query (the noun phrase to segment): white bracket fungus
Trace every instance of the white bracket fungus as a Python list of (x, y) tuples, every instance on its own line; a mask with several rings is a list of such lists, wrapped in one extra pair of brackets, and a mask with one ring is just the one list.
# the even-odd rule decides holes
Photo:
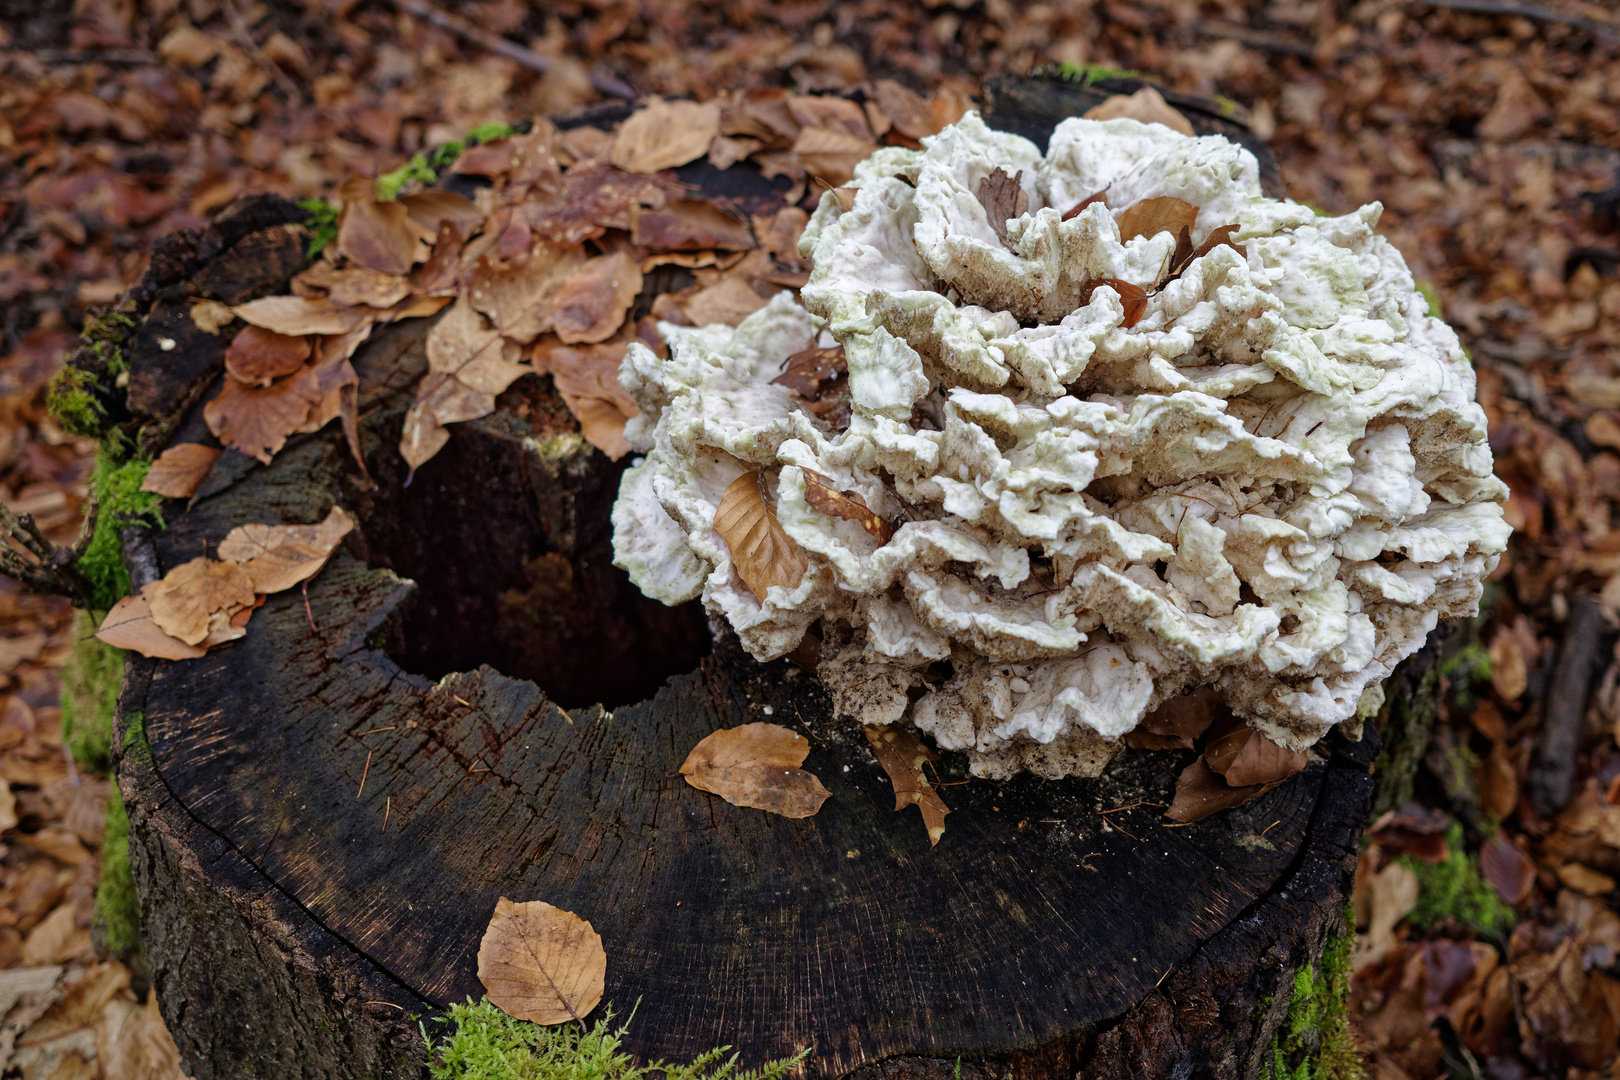
[[(1259, 732), (1297, 751), (1381, 701), (1380, 681), (1443, 619), (1471, 615), (1509, 537), (1471, 367), (1450, 327), (1429, 315), (1400, 254), (1374, 231), (1379, 204), (1336, 218), (1262, 195), (1253, 155), (1219, 136), (1196, 138), (1128, 119), (1062, 122), (1044, 156), (1028, 140), (989, 129), (972, 113), (916, 150), (882, 149), (856, 170), (852, 206), (824, 195), (801, 244), (815, 266), (800, 307), (785, 293), (735, 328), (662, 325), (671, 359), (631, 345), (620, 378), (642, 409), (625, 436), (643, 456), (625, 475), (613, 517), (616, 559), (645, 593), (672, 605), (699, 596), (761, 661), (790, 653), (816, 620), (823, 620), (822, 677), (840, 709), (869, 725), (907, 721), (970, 757), (975, 774), (1095, 775), (1149, 708), (1199, 686), (1210, 686)], [(838, 414), (775, 379), (817, 343), (844, 348), (849, 406)], [(744, 558), (796, 547), (793, 559), (749, 566), (751, 589), (733, 562), (742, 541), (714, 528), (726, 489), (751, 472), (758, 483), (736, 489), (761, 500)], [(1122, 236), (1120, 222), (1149, 200), (1183, 209), (1190, 228)], [(997, 230), (985, 206), (1011, 197), (1029, 209)]]

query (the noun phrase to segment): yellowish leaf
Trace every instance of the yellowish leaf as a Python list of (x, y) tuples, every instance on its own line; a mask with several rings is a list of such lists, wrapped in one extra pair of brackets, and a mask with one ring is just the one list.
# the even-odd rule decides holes
[(309, 334), (344, 334), (375, 315), (365, 309), (341, 307), (324, 298), (314, 299), (290, 295), (266, 297), (243, 304), (232, 309), (236, 315), (251, 324), (277, 333), (295, 336)]
[(611, 160), (616, 167), (635, 173), (651, 173), (683, 165), (707, 154), (710, 144), (719, 133), (720, 111), (716, 104), (681, 101), (664, 101), (653, 97), (644, 108), (625, 119), (612, 143)]
[(762, 473), (758, 469), (742, 474), (723, 492), (713, 526), (726, 543), (739, 576), (758, 599), (765, 600), (768, 588), (776, 585), (791, 590), (799, 585), (809, 564), (802, 549), (782, 528), (766, 492)]
[(222, 454), (222, 450), (194, 443), (184, 443), (169, 447), (152, 463), (141, 485), (141, 490), (162, 495), (169, 498), (189, 498), (194, 494)]
[(515, 903), (501, 896), (479, 947), (477, 973), (492, 1003), (515, 1018), (546, 1026), (572, 1021), (580, 1022), (599, 1004), (605, 988), (606, 955), (600, 937), (588, 921), (541, 901)]
[(831, 794), (815, 776), (800, 767), (809, 751), (807, 739), (779, 725), (759, 722), (713, 732), (695, 746), (679, 770), (691, 786), (718, 795), (730, 804), (760, 809), (794, 819), (813, 816)]
[(249, 524), (234, 528), (218, 546), (219, 559), (239, 563), (250, 578), (254, 592), (264, 594), (282, 591), (314, 576), (354, 526), (353, 520), (342, 508), (334, 506), (323, 521), (314, 525), (283, 525)]
[(150, 593), (152, 619), (161, 631), (190, 645), (199, 645), (210, 635), (209, 618), (214, 612), (251, 606), (256, 600), (251, 576), (238, 564), (199, 557), (177, 567), (164, 576)]
[(924, 763), (937, 761), (939, 755), (924, 744), (911, 729), (892, 726), (865, 726), (864, 731), (878, 761), (888, 775), (895, 793), (895, 811), (915, 804), (921, 812), (932, 846), (938, 843), (944, 832), (944, 818), (950, 811), (929, 781), (923, 768)]
[(124, 597), (108, 612), (96, 634), (97, 638), (117, 648), (134, 651), (148, 657), (178, 660), (200, 657), (207, 651), (197, 645), (190, 645), (164, 632), (151, 618), (150, 596), (158, 583), (149, 583), (139, 594)]

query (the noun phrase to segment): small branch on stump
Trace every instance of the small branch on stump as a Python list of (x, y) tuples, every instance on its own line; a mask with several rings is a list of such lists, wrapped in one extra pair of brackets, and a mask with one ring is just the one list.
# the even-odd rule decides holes
[(92, 490), (86, 509), (86, 514), (76, 541), (70, 547), (60, 547), (47, 538), (35, 523), (31, 514), (15, 514), (10, 508), (0, 503), (0, 525), (5, 543), (0, 545), (0, 572), (21, 582), (35, 591), (65, 596), (81, 607), (87, 607), (93, 598), (94, 587), (76, 565), (90, 544), (99, 512), (99, 500)]
[(1526, 789), (1533, 806), (1546, 817), (1553, 817), (1567, 805), (1571, 794), (1574, 766), (1589, 694), (1600, 657), (1600, 643), (1603, 633), (1601, 606), (1591, 596), (1582, 596), (1572, 603), (1563, 643), (1545, 702), (1543, 723), (1526, 780)]

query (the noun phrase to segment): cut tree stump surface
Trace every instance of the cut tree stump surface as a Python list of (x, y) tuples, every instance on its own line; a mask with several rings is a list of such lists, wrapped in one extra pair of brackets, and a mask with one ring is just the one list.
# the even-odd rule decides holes
[[(816, 679), (787, 661), (757, 665), (728, 636), (711, 643), (700, 608), (666, 609), (639, 596), (609, 561), (607, 512), (621, 469), (577, 438), (527, 422), (558, 404), (542, 380), (526, 376), (489, 418), (455, 426), (450, 444), (406, 485), (395, 445), (429, 323), (421, 319), (383, 329), (360, 351), (362, 437), (375, 488), (366, 489), (337, 429), (293, 440), (268, 467), (224, 457), (204, 498), (164, 505), (168, 527), (148, 538), (160, 574), (215, 548), (235, 525), (316, 523), (337, 503), (360, 525), (307, 591), (272, 595), (239, 641), (186, 663), (132, 659), (120, 707), (121, 771), (149, 960), (162, 1006), (195, 1075), (418, 1075), (423, 1055), (413, 1015), (482, 995), (475, 954), (498, 897), (546, 901), (591, 921), (608, 951), (606, 998), (623, 1015), (640, 1002), (626, 1045), (639, 1055), (677, 1060), (729, 1043), (751, 1064), (811, 1046), (810, 1075), (953, 1076), (1044, 1076), (1253, 1075), (1285, 1014), (1294, 970), (1314, 959), (1344, 906), (1377, 743), (1328, 739), (1309, 770), (1240, 808), (1182, 828), (1161, 818), (1186, 755), (1128, 752), (1097, 780), (948, 783), (946, 835), (933, 849), (915, 811), (894, 812), (894, 793), (856, 724), (836, 719)], [(806, 734), (810, 769), (833, 793), (816, 816), (798, 821), (733, 806), (689, 786), (675, 770), (705, 734), (765, 719)], [(189, 367), (174, 442), (196, 437), (202, 397)], [(966, 778), (961, 755), (945, 755), (946, 780)]]

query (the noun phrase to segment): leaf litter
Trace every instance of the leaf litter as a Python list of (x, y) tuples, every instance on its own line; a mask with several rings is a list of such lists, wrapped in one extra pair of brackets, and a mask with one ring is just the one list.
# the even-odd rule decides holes
[(759, 809), (795, 819), (813, 816), (831, 794), (816, 776), (800, 768), (810, 750), (805, 737), (776, 724), (757, 722), (710, 733), (694, 747), (678, 771), (692, 787), (715, 794), (733, 805)]

